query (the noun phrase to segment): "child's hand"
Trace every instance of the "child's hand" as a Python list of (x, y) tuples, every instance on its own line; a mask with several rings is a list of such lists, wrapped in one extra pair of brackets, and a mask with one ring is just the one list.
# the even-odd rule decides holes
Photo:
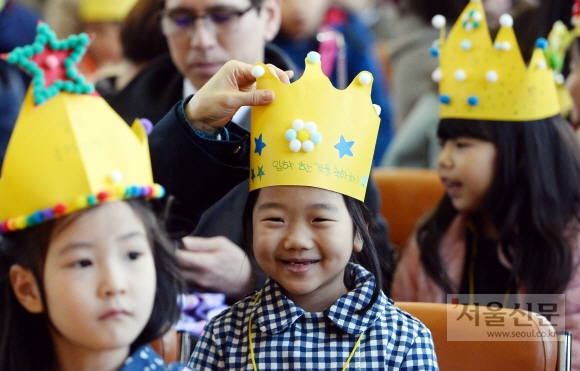
[[(186, 114), (189, 121), (195, 130), (208, 134), (214, 133), (220, 128), (226, 125), (240, 107), (245, 106), (267, 105), (274, 100), (274, 92), (265, 90), (255, 90), (255, 78), (251, 73), (253, 65), (232, 60), (226, 63), (193, 97), (186, 106)], [(272, 65), (267, 65), (271, 72), (287, 85), (293, 75), (292, 71), (283, 71)]]

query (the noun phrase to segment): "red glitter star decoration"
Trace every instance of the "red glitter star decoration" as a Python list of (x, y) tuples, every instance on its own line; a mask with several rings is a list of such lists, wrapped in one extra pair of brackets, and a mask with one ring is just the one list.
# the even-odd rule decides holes
[(32, 86), (35, 104), (41, 104), (61, 91), (78, 94), (94, 94), (94, 85), (87, 82), (84, 76), (78, 71), (77, 66), (93, 38), (84, 32), (78, 35), (70, 35), (66, 40), (58, 40), (55, 34), (46, 23), (40, 22), (37, 27), (37, 34), (34, 42), (30, 45), (15, 48), (11, 53), (0, 55), (9, 64), (18, 66), (27, 72), (32, 76)]

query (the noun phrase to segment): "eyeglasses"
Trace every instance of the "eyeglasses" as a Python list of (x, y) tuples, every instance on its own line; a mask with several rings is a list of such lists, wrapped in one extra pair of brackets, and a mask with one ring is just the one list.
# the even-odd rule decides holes
[(209, 12), (203, 15), (196, 15), (191, 10), (182, 8), (167, 9), (162, 12), (161, 25), (164, 36), (179, 36), (190, 35), (194, 32), (197, 19), (201, 19), (206, 30), (216, 33), (221, 33), (233, 31), (238, 24), (239, 19), (251, 10), (257, 6), (253, 4), (245, 10), (221, 9)]

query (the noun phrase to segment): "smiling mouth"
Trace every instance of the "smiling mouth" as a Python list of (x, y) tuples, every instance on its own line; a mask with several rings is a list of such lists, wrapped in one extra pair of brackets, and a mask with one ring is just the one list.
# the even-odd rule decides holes
[(282, 260), (283, 263), (287, 265), (298, 267), (301, 267), (311, 265), (319, 262), (321, 260), (314, 260), (300, 261), (296, 261)]

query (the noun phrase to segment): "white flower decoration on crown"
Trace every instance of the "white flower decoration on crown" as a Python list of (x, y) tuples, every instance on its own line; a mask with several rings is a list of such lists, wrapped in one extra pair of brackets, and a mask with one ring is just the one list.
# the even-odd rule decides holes
[(292, 152), (299, 152), (301, 149), (306, 152), (311, 152), (317, 144), (321, 143), (322, 139), (322, 135), (317, 130), (317, 125), (311, 121), (304, 123), (304, 121), (300, 119), (296, 119), (292, 124), (292, 128), (287, 130), (284, 137), (290, 142), (289, 147)]

